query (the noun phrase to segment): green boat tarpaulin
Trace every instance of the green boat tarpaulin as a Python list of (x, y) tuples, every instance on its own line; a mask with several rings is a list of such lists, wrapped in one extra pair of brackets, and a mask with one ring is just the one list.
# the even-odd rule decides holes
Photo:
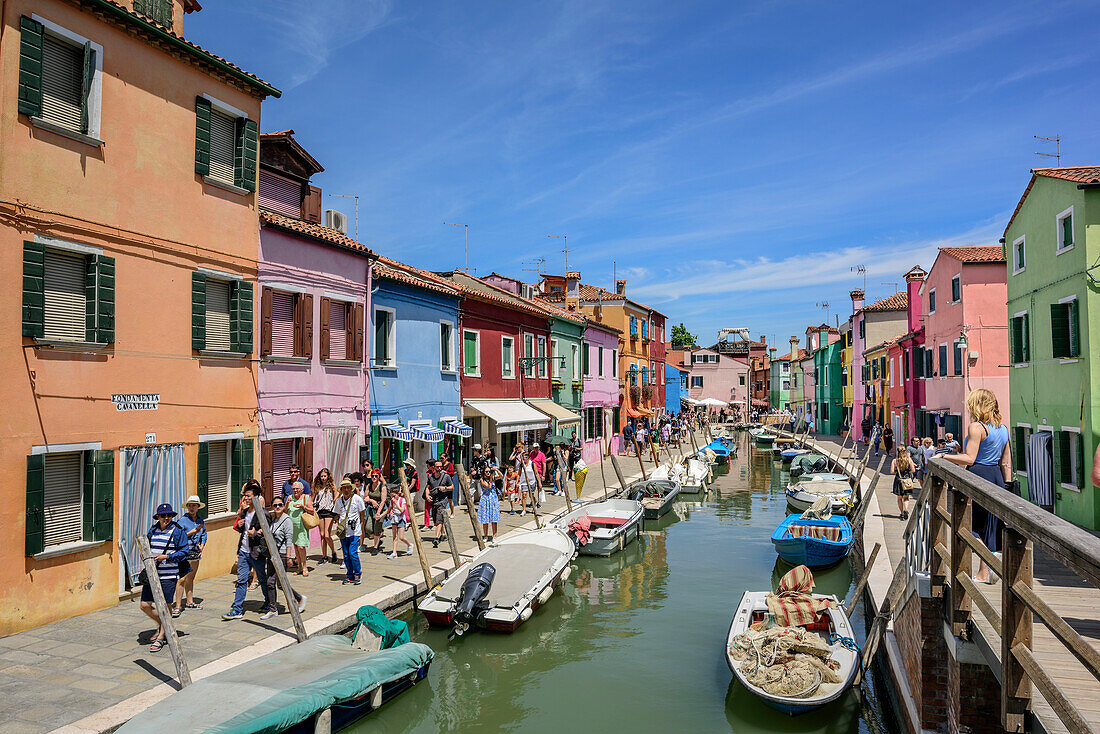
[(387, 649), (410, 642), (407, 624), (403, 621), (390, 619), (379, 608), (366, 604), (357, 611), (357, 627), (351, 638), (354, 641), (360, 625), (364, 624), (371, 630), (382, 638), (381, 649)]
[(387, 649), (371, 652), (355, 648), (349, 638), (341, 635), (323, 635), (295, 644), (201, 680), (161, 701), (133, 718), (119, 729), (120, 734), (196, 734), (200, 732), (224, 734), (275, 734), (334, 705), (356, 698), (379, 685), (397, 680), (430, 663), (434, 654), (429, 646), (407, 641)]
[(825, 455), (818, 453), (806, 453), (795, 457), (791, 463), (791, 469), (798, 468), (805, 472), (815, 464), (820, 461), (829, 461)]

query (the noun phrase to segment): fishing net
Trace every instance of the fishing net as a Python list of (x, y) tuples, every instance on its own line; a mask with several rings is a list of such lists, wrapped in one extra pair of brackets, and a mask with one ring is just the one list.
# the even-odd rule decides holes
[(758, 622), (732, 639), (729, 649), (730, 657), (741, 664), (740, 669), (748, 682), (770, 694), (791, 697), (805, 697), (813, 694), (822, 683), (836, 684), (842, 682), (836, 671), (841, 665), (830, 657), (831, 649), (823, 638), (800, 627), (781, 626), (764, 629), (766, 623)]
[(818, 519), (827, 520), (831, 518), (832, 514), (831, 507), (832, 505), (831, 498), (827, 496), (821, 496), (813, 502), (813, 504), (801, 515), (801, 519)]

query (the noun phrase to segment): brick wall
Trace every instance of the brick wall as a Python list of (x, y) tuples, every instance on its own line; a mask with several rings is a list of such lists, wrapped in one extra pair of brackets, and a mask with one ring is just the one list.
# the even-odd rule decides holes
[(958, 681), (948, 689), (955, 700), (952, 702), (951, 731), (963, 734), (1004, 734), (1000, 722), (1000, 685), (989, 666), (956, 662), (952, 659), (952, 682)]
[(922, 646), (920, 696), (920, 714), (922, 727), (934, 731), (948, 731), (950, 678), (949, 665), (950, 655), (943, 634), (942, 598), (920, 598), (920, 625)]

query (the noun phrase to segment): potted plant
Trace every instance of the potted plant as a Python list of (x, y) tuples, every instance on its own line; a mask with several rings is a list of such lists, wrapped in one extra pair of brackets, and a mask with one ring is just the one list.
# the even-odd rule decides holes
[(650, 400), (653, 394), (653, 390), (651, 385), (647, 384), (641, 387), (641, 392), (642, 396), (646, 401)]
[(640, 402), (641, 394), (641, 388), (637, 385), (633, 385), (629, 388), (631, 400), (633, 404), (637, 404)]

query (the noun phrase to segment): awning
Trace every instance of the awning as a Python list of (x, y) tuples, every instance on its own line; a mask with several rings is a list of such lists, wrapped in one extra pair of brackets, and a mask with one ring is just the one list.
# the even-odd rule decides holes
[(768, 407), (769, 404), (768, 401), (761, 399), (752, 399), (752, 405), (756, 407)]
[(705, 405), (711, 407), (723, 407), (723, 408), (728, 406), (728, 402), (719, 399), (707, 397), (699, 401), (699, 405)]
[(400, 424), (392, 424), (388, 425), (379, 425), (380, 437), (395, 439), (403, 441), (411, 441), (414, 437), (414, 432), (410, 429)]
[(471, 426), (465, 424), (459, 421), (445, 421), (443, 427), (444, 433), (450, 435), (456, 435), (465, 438), (469, 438), (472, 434), (473, 430)]
[(699, 401), (690, 397), (682, 396), (681, 401), (693, 406), (697, 406), (699, 403)]
[(549, 427), (549, 421), (546, 415), (520, 400), (466, 400), (463, 404), (467, 407), (490, 418), (496, 422), (496, 429), (498, 433), (508, 433), (532, 430), (542, 430)]
[(528, 404), (556, 420), (559, 426), (571, 424), (580, 424), (581, 420), (581, 416), (550, 400), (546, 399), (532, 399), (527, 401)]
[(443, 430), (427, 425), (421, 426), (412, 426), (411, 429), (414, 439), (427, 443), (438, 443), (444, 439), (444, 434)]

